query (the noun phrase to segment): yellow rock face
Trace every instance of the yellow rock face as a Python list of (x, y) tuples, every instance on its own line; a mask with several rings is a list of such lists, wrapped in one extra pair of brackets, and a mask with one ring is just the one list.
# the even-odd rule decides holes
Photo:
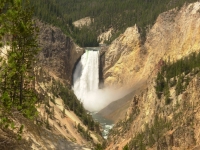
[(147, 37), (144, 45), (141, 45), (140, 38), (136, 25), (127, 29), (124, 34), (120, 35), (109, 47), (106, 53), (104, 73), (105, 84), (106, 86), (129, 87), (144, 79), (147, 79), (153, 72), (157, 70), (157, 63), (162, 59), (167, 61), (170, 57), (170, 61), (174, 61), (183, 57), (195, 51), (199, 51), (200, 47), (200, 14), (198, 10), (200, 10), (200, 2), (197, 2), (183, 7), (179, 10), (174, 9), (161, 14), (159, 16), (156, 21), (156, 22), (147, 34)]
[(126, 30), (124, 34), (120, 35), (120, 37), (113, 42), (106, 53), (105, 66), (104, 70), (105, 72), (105, 79), (106, 77), (105, 84), (108, 85), (119, 86), (127, 84), (131, 81), (133, 81), (132, 75), (140, 68), (139, 63), (136, 63), (137, 59), (139, 56), (140, 51), (141, 47), (140, 42), (140, 36), (137, 28), (136, 25), (133, 27), (131, 27)]

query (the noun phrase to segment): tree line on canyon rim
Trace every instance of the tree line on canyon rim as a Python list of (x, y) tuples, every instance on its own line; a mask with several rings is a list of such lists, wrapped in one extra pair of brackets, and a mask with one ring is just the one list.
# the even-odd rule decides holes
[[(180, 8), (185, 3), (189, 3), (197, 1), (195, 0), (141, 0), (103, 0), (49, 0), (45, 0), (39, 1), (31, 0), (31, 4), (35, 7), (35, 16), (45, 22), (52, 24), (61, 28), (64, 32), (66, 34), (74, 39), (76, 43), (83, 47), (92, 46), (98, 46), (98, 42), (97, 38), (99, 34), (106, 31), (110, 28), (114, 28), (113, 34), (107, 42), (108, 44), (124, 32), (126, 28), (132, 26), (136, 24), (139, 28), (140, 33), (142, 36), (142, 41), (145, 41), (145, 36), (147, 31), (154, 23), (159, 14), (163, 12), (176, 7)], [(75, 27), (72, 23), (77, 20), (89, 16), (94, 20), (90, 26), (88, 27), (85, 26), (80, 29)]]
[[(162, 109), (158, 110), (157, 114), (155, 115), (153, 125), (145, 124), (145, 129), (134, 136), (123, 148), (123, 150), (136, 149), (144, 150), (148, 148), (146, 147), (152, 148), (156, 143), (162, 143), (163, 136), (166, 135), (166, 131), (170, 130), (176, 127), (181, 127), (184, 121), (182, 123), (184, 112), (189, 106), (192, 111), (194, 106), (189, 104), (189, 100), (185, 100), (182, 109), (179, 109), (180, 105), (177, 102), (174, 108), (171, 104), (172, 100), (173, 100), (170, 94), (170, 89), (173, 88), (175, 89), (175, 96), (179, 96), (181, 94), (186, 90), (188, 86), (190, 81), (196, 76), (200, 81), (200, 52), (194, 52), (187, 56), (174, 62), (170, 60), (170, 58), (166, 61), (160, 60), (157, 66), (158, 71), (157, 75), (155, 79), (155, 91), (157, 95), (158, 100), (164, 99), (166, 105), (170, 105), (173, 111), (173, 115), (172, 120), (168, 120), (164, 117), (162, 118), (157, 115), (161, 112), (165, 111)], [(137, 117), (138, 113), (132, 112), (130, 119), (125, 122), (117, 122), (116, 127), (121, 125), (126, 126), (125, 130), (128, 130), (130, 127), (130, 125), (134, 120)], [(193, 126), (193, 111), (186, 117), (187, 122), (187, 126)], [(110, 133), (112, 134), (116, 133), (116, 131), (112, 129)], [(193, 134), (193, 130), (191, 133)], [(163, 106), (166, 107), (168, 106)]]
[[(35, 89), (36, 76), (34, 72), (35, 61), (37, 61), (36, 57), (39, 52), (39, 46), (37, 42), (37, 38), (39, 30), (35, 23), (33, 19), (33, 9), (28, 0), (3, 0), (0, 4), (0, 46), (1, 50), (0, 61), (0, 130), (16, 129), (16, 126), (11, 118), (14, 118), (13, 114), (23, 115), (25, 117), (33, 121), (38, 115), (38, 113), (35, 105), (39, 102), (45, 102), (45, 99), (40, 99), (39, 95)], [(54, 89), (52, 86), (52, 93), (58, 97), (62, 98), (65, 104), (66, 109), (74, 111), (75, 113), (83, 122), (89, 129), (95, 131), (100, 134), (99, 128), (99, 124), (95, 122), (91, 116), (86, 111), (83, 106), (70, 89), (60, 83), (56, 83)], [(16, 137), (20, 140), (23, 128), (23, 124), (18, 129), (18, 133)], [(83, 132), (79, 124), (78, 129)], [(83, 133), (87, 135), (88, 131)], [(2, 50), (7, 47), (6, 51)]]
[(199, 75), (200, 67), (200, 53), (192, 53), (192, 54), (175, 62), (171, 62), (170, 59), (170, 57), (168, 61), (163, 61), (161, 60), (158, 65), (161, 65), (157, 67), (161, 67), (160, 70), (157, 75), (156, 80), (156, 86), (155, 86), (157, 97), (160, 99), (163, 94), (165, 98), (165, 104), (170, 104), (171, 101), (170, 96), (170, 92), (169, 90), (171, 87), (175, 87), (176, 95), (177, 96), (183, 92), (184, 91), (185, 91), (189, 83), (192, 78), (191, 76), (196, 74), (198, 73)]

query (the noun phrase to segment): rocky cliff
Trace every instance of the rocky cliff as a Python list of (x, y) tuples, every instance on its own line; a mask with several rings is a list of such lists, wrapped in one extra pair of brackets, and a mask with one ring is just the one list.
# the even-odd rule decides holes
[(166, 105), (164, 96), (158, 99), (155, 89), (155, 78), (160, 68), (160, 60), (166, 60), (172, 62), (189, 55), (191, 52), (200, 52), (200, 12), (200, 2), (195, 3), (186, 5), (179, 9), (174, 9), (160, 14), (155, 23), (148, 31), (145, 43), (141, 45), (140, 36), (136, 26), (127, 29), (124, 34), (123, 34), (111, 44), (105, 54), (104, 80), (106, 86), (128, 87), (132, 87), (137, 84), (142, 84), (146, 83), (146, 87), (134, 96), (133, 95), (131, 105), (128, 109), (124, 120), (118, 122), (111, 131), (108, 140), (107, 149), (124, 149), (122, 147), (136, 149), (157, 149), (161, 150), (168, 149), (200, 149), (199, 136), (199, 121), (198, 114), (200, 113), (199, 108), (199, 101), (200, 97), (199, 92), (199, 74), (191, 73), (185, 77), (192, 79), (187, 87), (182, 94), (176, 96), (174, 87), (170, 87), (170, 95), (171, 103)]
[[(83, 123), (83, 119), (77, 116), (77, 113), (73, 110), (65, 103), (68, 101), (77, 107), (79, 107), (74, 109), (80, 109), (79, 105), (74, 102), (75, 96), (71, 90), (72, 80), (73, 73), (75, 65), (79, 60), (81, 56), (84, 52), (84, 50), (75, 44), (71, 38), (66, 36), (59, 28), (49, 25), (42, 23), (38, 21), (37, 24), (40, 30), (38, 39), (41, 49), (35, 69), (36, 80), (35, 81), (35, 87), (37, 91), (40, 100), (37, 109), (39, 113), (39, 122), (45, 123), (46, 128), (62, 137), (64, 142), (60, 142), (60, 146), (53, 144), (54, 145), (49, 144), (55, 149), (85, 149), (82, 147), (93, 147), (95, 143), (99, 143), (101, 138), (98, 134), (93, 132), (89, 130), (87, 126)], [(43, 147), (47, 147), (46, 143), (41, 142), (39, 138), (38, 141)], [(66, 140), (69, 146), (64, 145)], [(86, 139), (86, 133), (90, 135)], [(60, 96), (63, 91), (64, 96)], [(82, 116), (84, 113), (82, 111)], [(62, 148), (59, 147), (62, 146)]]
[(200, 45), (199, 41), (200, 37), (200, 12), (199, 14), (200, 2), (195, 3), (183, 6), (181, 9), (174, 9), (160, 14), (155, 23), (148, 31), (145, 43), (141, 45), (140, 36), (136, 24), (134, 27), (130, 27), (111, 44), (106, 52), (105, 57), (104, 77), (105, 85), (109, 86), (113, 85), (123, 87), (121, 86), (126, 86), (130, 87), (134, 85), (137, 81), (145, 80), (151, 73), (155, 69), (156, 65), (162, 59), (170, 59), (170, 61), (174, 61), (189, 54), (190, 53), (199, 50)]
[(143, 62), (137, 62), (137, 66), (136, 64), (137, 58), (143, 57), (142, 56), (140, 52), (141, 48), (140, 39), (140, 35), (138, 31), (136, 24), (134, 27), (131, 27), (126, 30), (124, 34), (120, 35), (108, 48), (105, 54), (104, 78), (104, 82), (105, 86), (117, 85), (118, 86), (125, 85), (133, 81), (133, 76), (130, 75), (132, 75), (139, 70), (141, 64), (142, 66)]
[[(73, 70), (76, 63), (84, 52), (82, 48), (78, 47), (71, 38), (67, 37), (60, 29), (37, 21), (36, 23), (40, 30), (38, 39), (41, 50), (38, 56), (38, 59), (34, 67), (35, 79), (34, 83), (38, 98), (36, 106), (38, 113), (37, 118), (30, 120), (21, 115), (18, 111), (14, 112), (11, 118), (16, 124), (14, 131), (3, 128), (0, 129), (0, 149), (15, 149), (20, 150), (33, 149), (37, 150), (40, 149), (44, 150), (49, 149), (69, 150), (76, 149), (91, 149), (96, 144), (101, 142), (102, 138), (98, 132), (90, 131), (85, 123), (83, 123), (83, 119), (75, 113), (74, 108), (73, 110), (65, 103), (68, 101), (80, 108), (78, 104), (73, 101), (76, 97), (71, 90), (71, 86)], [(17, 135), (21, 124), (24, 124), (24, 129), (21, 135)], [(4, 47), (3, 52), (7, 51), (10, 47)], [(80, 115), (87, 114), (84, 110)], [(95, 128), (99, 130), (97, 123)], [(20, 136), (23, 140), (17, 140)], [(60, 96), (62, 92), (64, 96)]]
[[(155, 93), (155, 84), (153, 79), (148, 82), (148, 86), (146, 90), (137, 95), (132, 98), (132, 102), (127, 112), (125, 119), (117, 123), (110, 133), (108, 141), (108, 145), (107, 149), (122, 149), (127, 144), (134, 149), (141, 149), (141, 147), (148, 149), (156, 149), (160, 150), (167, 149), (198, 149), (200, 148), (199, 137), (199, 116), (198, 118), (200, 112), (199, 108), (200, 106), (199, 101), (200, 97), (199, 92), (200, 79), (199, 74), (194, 76), (190, 75), (192, 79), (187, 88), (181, 95), (175, 97), (175, 89), (171, 87), (170, 92), (172, 101), (170, 105), (166, 105), (164, 98), (158, 99)], [(141, 145), (138, 143), (142, 143)]]
[(49, 25), (44, 24), (38, 21), (37, 24), (39, 28), (40, 31), (39, 36), (39, 42), (41, 49), (41, 51), (38, 57), (39, 61), (38, 60), (39, 65), (46, 69), (52, 74), (64, 80), (66, 83), (71, 84), (72, 82), (72, 74), (75, 64), (84, 52), (84, 50), (76, 45), (72, 40), (72, 39), (66, 36), (59, 28)]

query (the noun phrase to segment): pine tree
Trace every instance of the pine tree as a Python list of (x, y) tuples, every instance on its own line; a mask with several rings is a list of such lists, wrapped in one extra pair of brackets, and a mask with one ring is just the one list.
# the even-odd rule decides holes
[(181, 75), (178, 79), (178, 81), (175, 89), (176, 91), (176, 96), (178, 96), (181, 92), (182, 94), (183, 88), (182, 81), (183, 83), (183, 77)]
[(62, 116), (63, 117), (65, 117), (66, 113), (65, 115), (65, 107), (63, 107)]
[(165, 85), (165, 81), (162, 73), (159, 72), (157, 75), (156, 82), (156, 88), (155, 86), (156, 90), (156, 93), (158, 98), (160, 99), (164, 89)]
[(169, 86), (167, 82), (166, 81), (164, 89), (165, 103), (166, 105), (170, 104), (171, 99), (170, 101), (170, 95)]
[(29, 4), (29, 0), (24, 0), (22, 4), (22, 0), (4, 0), (0, 5), (0, 10), (4, 10), (0, 12), (0, 19), (2, 23), (0, 27), (0, 39), (2, 43), (2, 46), (8, 45), (10, 48), (5, 56), (1, 58), (0, 77), (0, 98), (1, 108), (4, 112), (4, 116), (11, 114), (11, 110), (16, 109), (20, 111), (23, 115), (29, 118), (33, 118), (37, 113), (35, 107), (35, 103), (37, 99), (36, 93), (34, 87), (34, 79), (33, 64), (35, 60), (35, 57), (38, 52), (37, 35), (38, 30), (35, 25), (34, 21), (32, 19), (32, 9)]

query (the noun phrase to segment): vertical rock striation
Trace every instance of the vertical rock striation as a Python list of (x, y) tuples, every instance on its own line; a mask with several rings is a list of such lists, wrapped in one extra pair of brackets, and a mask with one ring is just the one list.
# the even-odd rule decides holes
[(40, 30), (39, 37), (39, 42), (41, 47), (41, 51), (38, 58), (39, 58), (39, 62), (41, 66), (48, 70), (51, 74), (53, 74), (58, 77), (64, 79), (68, 84), (72, 83), (72, 76), (74, 67), (76, 63), (81, 56), (84, 52), (84, 50), (76, 45), (72, 40), (72, 39), (68, 37), (58, 28), (48, 25), (42, 23), (38, 21), (37, 24), (38, 25)]
[(171, 149), (175, 150), (182, 149), (200, 149), (199, 119), (200, 107), (199, 101), (200, 97), (199, 92), (199, 80), (200, 82), (199, 74), (190, 73), (188, 76), (191, 80), (188, 86), (183, 93), (177, 96), (176, 95), (175, 87), (169, 88), (171, 103), (167, 105), (165, 103), (165, 98), (158, 99), (155, 90), (155, 77), (159, 69), (159, 65), (161, 60), (175, 61), (179, 59), (183, 58), (193, 52), (200, 52), (200, 2), (196, 2), (188, 5), (184, 5), (181, 9), (174, 9), (160, 14), (152, 28), (148, 31), (145, 43), (142, 45), (140, 41), (140, 37), (136, 26), (127, 29), (124, 34), (123, 34), (111, 44), (105, 54), (104, 81), (107, 86), (131, 87), (139, 83), (144, 80), (146, 84), (146, 88), (132, 98), (131, 106), (128, 109), (124, 120), (118, 122), (114, 127), (109, 136), (108, 141), (107, 149), (122, 149), (129, 142), (135, 143), (133, 139), (138, 140), (142, 140), (146, 149)]
[(156, 68), (156, 66), (161, 59), (165, 59), (166, 60), (170, 58), (170, 61), (174, 61), (190, 54), (191, 52), (198, 51), (200, 47), (200, 15), (199, 11), (200, 7), (200, 2), (195, 3), (183, 6), (180, 10), (176, 9), (170, 10), (161, 14), (160, 14), (152, 28), (148, 31), (145, 43), (142, 45), (140, 41), (140, 35), (136, 26), (129, 28), (114, 41), (112, 43), (108, 48), (105, 54), (105, 58), (104, 77), (105, 85), (109, 86), (113, 85), (122, 87), (123, 86), (131, 87), (137, 82), (148, 78)]

